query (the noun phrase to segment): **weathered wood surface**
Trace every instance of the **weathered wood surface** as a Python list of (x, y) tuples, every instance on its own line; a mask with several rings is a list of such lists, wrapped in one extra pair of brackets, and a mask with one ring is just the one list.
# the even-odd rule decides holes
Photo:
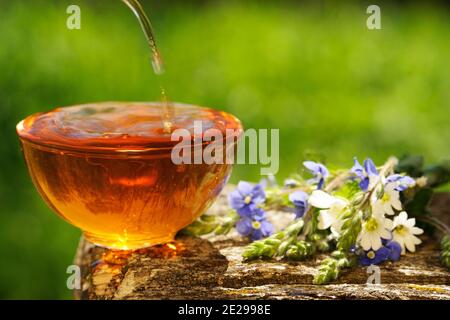
[[(201, 238), (185, 237), (178, 237), (172, 245), (160, 246), (126, 254), (94, 246), (82, 238), (74, 262), (82, 268), (82, 289), (75, 292), (76, 299), (450, 299), (450, 272), (439, 263), (439, 245), (435, 240), (424, 236), (416, 254), (407, 254), (398, 262), (380, 264), (382, 285), (365, 285), (369, 275), (366, 268), (360, 267), (345, 271), (337, 282), (330, 285), (320, 286), (312, 285), (312, 280), (322, 257), (300, 262), (272, 261), (243, 262), (241, 256), (245, 242), (235, 232), (225, 236), (209, 236)], [(450, 211), (450, 194), (442, 194), (431, 203), (434, 212), (449, 223)], [(220, 214), (226, 204), (226, 197), (222, 195), (210, 210), (213, 214)], [(269, 213), (269, 218), (278, 225), (285, 223), (293, 216), (277, 213), (276, 222), (273, 213)]]

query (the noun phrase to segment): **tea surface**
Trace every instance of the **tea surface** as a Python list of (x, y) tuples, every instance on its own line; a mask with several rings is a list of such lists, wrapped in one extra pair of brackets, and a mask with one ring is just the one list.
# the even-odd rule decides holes
[[(52, 111), (30, 116), (18, 125), (18, 131), (21, 138), (40, 144), (56, 147), (87, 150), (96, 148), (103, 149), (138, 151), (150, 148), (171, 148), (177, 141), (171, 141), (171, 134), (166, 132), (161, 121), (161, 103), (129, 103), (106, 102), (101, 103), (59, 108)], [(194, 137), (194, 121), (201, 121), (203, 132), (211, 128), (219, 129), (225, 135), (225, 129), (240, 129), (240, 123), (236, 118), (224, 112), (182, 104), (174, 104), (174, 110), (172, 124), (172, 132), (177, 129), (187, 129), (191, 134), (193, 139), (203, 137)]]

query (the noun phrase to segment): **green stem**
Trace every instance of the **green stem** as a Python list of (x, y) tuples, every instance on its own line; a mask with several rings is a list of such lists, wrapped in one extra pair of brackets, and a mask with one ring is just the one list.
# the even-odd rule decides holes
[[(338, 188), (347, 181), (347, 180), (350, 176), (351, 175), (349, 171), (344, 171), (336, 176), (335, 178), (328, 183), (324, 190), (325, 192), (329, 193)], [(312, 212), (313, 210), (311, 206), (309, 206), (303, 217), (304, 223), (305, 223), (305, 227), (302, 233), (303, 237), (304, 236), (308, 235), (311, 230), (312, 226), (310, 222), (312, 218)]]
[(450, 229), (445, 223), (438, 219), (434, 217), (430, 217), (418, 216), (415, 218), (420, 221), (422, 221), (431, 225), (435, 227), (441, 231), (443, 233), (447, 235), (450, 235)]

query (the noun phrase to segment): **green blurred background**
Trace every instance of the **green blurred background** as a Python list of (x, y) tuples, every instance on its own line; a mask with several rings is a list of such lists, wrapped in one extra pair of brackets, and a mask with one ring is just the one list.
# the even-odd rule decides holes
[[(366, 28), (368, 2), (314, 1), (310, 2), (280, 1), (248, 1), (143, 1), (154, 25), (167, 70), (164, 80), (171, 100), (209, 106), (231, 112), (240, 118), (247, 128), (280, 128), (281, 156), (280, 180), (297, 170), (306, 150), (315, 150), (325, 155), (328, 162), (350, 166), (353, 155), (370, 156), (379, 163), (392, 154), (424, 154), (431, 163), (449, 158), (450, 122), (450, 8), (440, 3), (378, 2), (382, 10), (382, 30), (371, 31)], [(157, 81), (150, 68), (148, 47), (136, 21), (129, 10), (118, 0), (0, 1), (0, 166), (0, 298), (71, 298), (71, 293), (66, 287), (66, 269), (72, 260), (80, 233), (51, 212), (37, 194), (25, 169), (15, 133), (15, 124), (30, 113), (78, 103), (111, 100), (156, 100), (160, 97)], [(66, 9), (71, 3), (81, 6), (82, 30), (66, 29)], [(259, 166), (239, 166), (234, 170), (233, 181), (241, 179), (259, 180)]]

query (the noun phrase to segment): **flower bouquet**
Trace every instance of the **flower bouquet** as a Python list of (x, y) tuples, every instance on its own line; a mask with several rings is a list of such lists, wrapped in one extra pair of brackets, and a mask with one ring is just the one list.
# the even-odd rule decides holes
[[(366, 266), (379, 264), (388, 261), (397, 261), (408, 252), (413, 253), (421, 242), (420, 235), (426, 231), (430, 233), (437, 229), (443, 234), (441, 245), (441, 262), (450, 268), (450, 254), (449, 227), (428, 214), (427, 205), (433, 193), (433, 188), (448, 182), (450, 174), (448, 164), (423, 168), (423, 161), (421, 157), (406, 157), (400, 161), (392, 156), (384, 165), (377, 167), (369, 157), (361, 164), (355, 157), (353, 166), (349, 169), (338, 169), (330, 170), (319, 162), (305, 161), (303, 165), (308, 176), (296, 174), (287, 179), (282, 186), (278, 185), (273, 177), (256, 184), (240, 181), (235, 190), (228, 194), (228, 201), (232, 211), (224, 217), (205, 215), (184, 230), (186, 234), (199, 235), (211, 233), (226, 234), (234, 227), (242, 237), (247, 237), (250, 241), (243, 253), (243, 260), (273, 259), (304, 260), (320, 252), (329, 254), (322, 262), (314, 279), (314, 284), (325, 284), (337, 279), (342, 269), (359, 265)], [(266, 217), (267, 210), (273, 210), (293, 213), (291, 222), (279, 230), (275, 230), (274, 226)]]

